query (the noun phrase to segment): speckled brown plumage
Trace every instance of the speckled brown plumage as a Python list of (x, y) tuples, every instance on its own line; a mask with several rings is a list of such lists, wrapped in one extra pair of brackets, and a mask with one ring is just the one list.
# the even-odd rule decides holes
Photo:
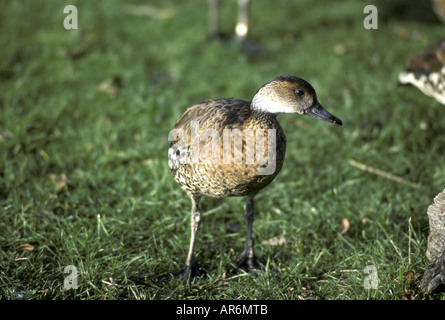
[[(250, 102), (232, 98), (207, 100), (188, 108), (178, 120), (168, 139), (172, 142), (169, 152), (169, 164), (173, 177), (190, 198), (192, 202), (191, 231), (190, 247), (185, 266), (176, 276), (181, 278), (185, 282), (189, 282), (191, 278), (202, 274), (194, 256), (194, 246), (199, 225), (201, 220), (199, 202), (202, 196), (221, 198), (236, 196), (246, 196), (244, 211), (247, 227), (246, 247), (239, 260), (239, 266), (250, 271), (265, 267), (254, 255), (252, 229), (254, 206), (254, 196), (274, 179), (282, 167), (286, 150), (286, 138), (283, 130), (276, 118), (279, 113), (294, 113), (308, 115), (326, 121), (341, 125), (341, 121), (326, 111), (318, 102), (315, 91), (305, 80), (291, 76), (280, 76), (262, 86)], [(268, 158), (261, 160), (261, 153)], [(234, 136), (229, 135), (225, 138), (227, 131)], [(212, 135), (206, 135), (209, 131)]]

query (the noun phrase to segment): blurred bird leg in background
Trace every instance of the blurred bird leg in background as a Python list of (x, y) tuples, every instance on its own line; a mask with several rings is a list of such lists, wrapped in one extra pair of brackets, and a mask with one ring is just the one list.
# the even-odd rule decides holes
[(245, 39), (247, 35), (248, 31), (248, 10), (249, 0), (238, 0), (238, 19), (237, 24), (235, 30), (236, 38), (237, 42), (242, 43)]
[(208, 0), (209, 6), (209, 15), (208, 28), (209, 36), (213, 38), (214, 37), (218, 37), (219, 29), (219, 12), (218, 14), (219, 9), (219, 5), (220, 1), (218, 0)]
[[(235, 29), (235, 38), (238, 43), (242, 43), (245, 41), (248, 31), (248, 18), (249, 0), (237, 0), (238, 4), (237, 23)], [(219, 29), (220, 29), (219, 20), (219, 9), (221, 1), (219, 0), (208, 0), (209, 11), (208, 16), (208, 33), (210, 38), (218, 38), (222, 36), (222, 34)]]

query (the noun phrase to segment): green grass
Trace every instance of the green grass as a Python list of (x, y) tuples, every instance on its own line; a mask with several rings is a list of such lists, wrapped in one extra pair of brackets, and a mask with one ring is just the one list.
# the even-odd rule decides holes
[[(262, 46), (264, 51), (251, 53), (206, 38), (207, 14), (204, 1), (69, 1), (78, 8), (80, 30), (64, 30), (63, 1), (15, 1), (2, 4), (0, 19), (2, 57), (0, 66), (0, 299), (345, 299), (444, 299), (443, 294), (425, 296), (419, 288), (420, 277), (429, 266), (425, 255), (428, 232), (427, 207), (445, 186), (445, 167), (442, 159), (445, 148), (443, 106), (415, 89), (398, 86), (397, 75), (412, 54), (440, 40), (444, 26), (436, 21), (430, 10), (412, 1), (418, 12), (429, 13), (418, 17), (410, 9), (397, 16), (395, 6), (375, 1), (252, 1), (249, 40)], [(204, 214), (197, 245), (198, 259), (209, 275), (189, 288), (178, 281), (165, 281), (164, 277), (180, 268), (185, 261), (189, 239), (189, 200), (170, 175), (167, 163), (168, 135), (178, 117), (189, 106), (204, 99), (222, 97), (250, 99), (260, 86), (280, 74), (296, 74), (312, 83), (326, 109), (343, 120), (343, 128), (291, 114), (279, 117), (289, 140), (284, 168), (272, 184), (256, 197), (257, 216), (254, 225), (257, 252), (271, 269), (257, 275), (245, 274), (233, 266), (244, 245), (243, 198), (221, 200), (203, 199)], [(420, 185), (417, 189), (358, 169), (349, 163), (350, 158)], [(379, 30), (363, 29), (363, 6), (373, 3), (379, 7)], [(125, 7), (129, 5), (147, 5), (166, 11), (160, 16), (140, 16), (127, 13)], [(226, 1), (221, 22), (225, 31), (231, 31), (235, 22), (236, 1)], [(64, 290), (65, 267), (72, 264), (78, 271), (78, 289)], [(379, 275), (377, 289), (365, 289), (365, 266), (374, 264)], [(284, 245), (261, 244), (275, 237), (287, 239)], [(346, 233), (340, 233), (343, 218), (351, 224)], [(33, 245), (33, 251), (23, 250), (22, 244)], [(102, 89), (116, 90), (116, 96)]]

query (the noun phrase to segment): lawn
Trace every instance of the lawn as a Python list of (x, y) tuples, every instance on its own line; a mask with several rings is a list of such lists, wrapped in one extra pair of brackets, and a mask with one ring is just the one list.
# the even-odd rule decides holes
[[(415, 52), (441, 41), (445, 28), (434, 16), (428, 2), (409, 1), (303, 0), (252, 1), (248, 39), (249, 49), (240, 49), (230, 40), (216, 40), (207, 38), (207, 4), (205, 0), (123, 1), (59, 1), (26, 0), (3, 2), (0, 18), (0, 299), (266, 299), (292, 300), (309, 299), (348, 300), (353, 299), (418, 300), (445, 299), (445, 294), (424, 295), (418, 284), (427, 267), (428, 207), (445, 187), (445, 117), (439, 116), (445, 107), (415, 88), (398, 85), (398, 74)], [(319, 99), (326, 109), (344, 121), (342, 127), (296, 115), (278, 116), (287, 136), (287, 153), (283, 169), (274, 181), (256, 197), (257, 216), (253, 226), (257, 253), (269, 267), (259, 274), (247, 274), (235, 267), (235, 260), (243, 249), (246, 234), (243, 213), (243, 198), (202, 199), (204, 212), (197, 242), (197, 258), (208, 275), (189, 287), (165, 277), (181, 268), (188, 250), (190, 201), (173, 179), (167, 164), (168, 134), (183, 111), (192, 104), (211, 98), (234, 97), (250, 100), (261, 85), (284, 73), (307, 79), (316, 88)], [(236, 21), (236, 0), (226, 0), (221, 9), (221, 28), (231, 35)], [(378, 7), (378, 29), (365, 30), (363, 8), (370, 3)], [(70, 4), (78, 9), (78, 30), (64, 29), (64, 6)], [(358, 167), (358, 162), (400, 178), (396, 181)]]

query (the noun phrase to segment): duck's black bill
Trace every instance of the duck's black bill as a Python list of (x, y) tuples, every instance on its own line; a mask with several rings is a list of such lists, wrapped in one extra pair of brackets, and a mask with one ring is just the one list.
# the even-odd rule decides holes
[(306, 109), (304, 114), (315, 118), (321, 120), (333, 123), (341, 126), (342, 125), (342, 121), (324, 109), (324, 108), (321, 104), (317, 103), (316, 103), (308, 109)]

